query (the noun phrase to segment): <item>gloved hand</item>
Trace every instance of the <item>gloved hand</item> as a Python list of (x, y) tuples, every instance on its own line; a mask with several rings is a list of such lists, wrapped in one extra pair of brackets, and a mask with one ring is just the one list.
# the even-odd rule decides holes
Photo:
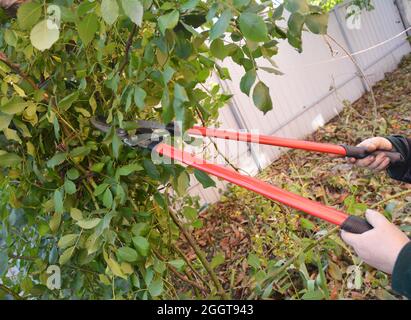
[(372, 210), (367, 210), (366, 215), (366, 220), (375, 228), (362, 234), (354, 234), (343, 231), (341, 233), (342, 239), (348, 244), (353, 247), (358, 256), (366, 263), (375, 268), (390, 274), (392, 273), (398, 256), (402, 249), (410, 240), (407, 236), (394, 225), (387, 220), (382, 214)]
[[(389, 166), (390, 162), (389, 158), (382, 153), (376, 156), (369, 156), (363, 159), (358, 160), (354, 158), (349, 159), (350, 162), (361, 167), (367, 167), (377, 171), (381, 171), (385, 169)], [(372, 152), (378, 150), (382, 150), (391, 151), (393, 148), (393, 146), (389, 140), (385, 138), (381, 137), (374, 137), (365, 140), (358, 145), (360, 147), (366, 147), (369, 152)]]

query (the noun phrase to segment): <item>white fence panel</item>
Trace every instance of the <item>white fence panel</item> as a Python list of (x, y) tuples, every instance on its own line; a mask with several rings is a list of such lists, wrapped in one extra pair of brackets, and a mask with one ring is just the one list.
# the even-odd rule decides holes
[[(300, 54), (284, 41), (279, 46), (279, 54), (273, 58), (284, 75), (276, 76), (263, 71), (258, 72), (261, 80), (269, 86), (274, 106), (273, 110), (264, 115), (253, 104), (252, 99), (241, 92), (239, 88), (240, 80), (244, 73), (244, 69), (226, 58), (223, 65), (229, 69), (232, 80), (223, 82), (223, 87), (234, 95), (229, 105), (221, 110), (219, 120), (221, 128), (239, 130), (239, 129), (256, 130), (262, 134), (275, 135), (282, 137), (301, 138), (311, 133), (338, 114), (343, 109), (343, 100), (356, 101), (367, 89), (365, 80), (361, 78), (358, 68), (346, 54), (344, 50), (351, 52), (364, 52), (353, 56), (372, 85), (384, 77), (384, 73), (394, 70), (402, 57), (411, 51), (410, 45), (406, 38), (407, 34), (398, 35), (405, 30), (398, 8), (392, 0), (373, 0), (375, 9), (361, 14), (361, 29), (348, 29), (345, 18), (347, 5), (340, 5), (330, 13), (328, 33), (338, 44), (307, 32), (303, 33), (303, 53)], [(251, 145), (249, 149), (246, 143), (220, 141), (216, 140), (220, 149), (227, 152), (226, 156), (237, 166), (243, 168), (253, 175), (270, 164), (284, 149)], [(190, 188), (190, 193), (199, 195), (204, 202), (211, 203), (219, 200), (219, 192), (225, 188), (226, 183), (219, 183), (218, 187), (205, 190), (197, 183)], [(264, 59), (258, 61), (258, 66), (269, 66)]]

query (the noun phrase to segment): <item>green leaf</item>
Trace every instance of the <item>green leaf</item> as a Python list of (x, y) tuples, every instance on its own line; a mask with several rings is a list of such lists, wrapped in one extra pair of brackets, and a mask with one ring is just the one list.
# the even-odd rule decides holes
[(134, 164), (130, 164), (125, 166), (123, 166), (116, 171), (116, 175), (121, 176), (127, 176), (136, 171), (141, 171), (145, 169), (139, 164), (135, 163)]
[(218, 38), (224, 34), (228, 27), (233, 16), (231, 9), (226, 9), (221, 15), (217, 22), (213, 25), (210, 31), (210, 41), (212, 41)]
[(201, 183), (204, 188), (213, 187), (217, 186), (216, 185), (214, 181), (204, 172), (197, 169), (195, 169), (194, 172), (194, 174), (197, 180)]
[(304, 294), (301, 298), (303, 300), (320, 300), (324, 299), (324, 294), (319, 290), (312, 290), (314, 291), (309, 291)]
[(13, 30), (9, 29), (6, 29), (4, 33), (4, 39), (5, 41), (9, 46), (16, 47), (18, 39), (17, 33)]
[(310, 230), (314, 230), (315, 227), (314, 222), (313, 224), (310, 220), (303, 218), (301, 218), (300, 221), (301, 226), (305, 229)]
[(189, 101), (185, 88), (180, 85), (180, 84), (176, 83), (174, 87), (174, 99), (173, 104), (174, 112), (176, 116), (176, 120), (179, 121), (184, 125), (185, 115), (185, 108), (183, 107), (184, 103)]
[(76, 208), (71, 208), (70, 211), (70, 215), (72, 219), (77, 221), (82, 220), (83, 220), (83, 218), (82, 211)]
[(289, 34), (290, 34), (298, 38), (301, 38), (302, 31), (305, 20), (305, 16), (304, 16), (297, 12), (290, 15), (288, 22)]
[(338, 281), (341, 281), (343, 278), (343, 274), (339, 266), (335, 263), (329, 260), (328, 263), (329, 264), (328, 268), (328, 272), (332, 278)]
[(174, 29), (174, 28), (177, 24), (179, 20), (179, 12), (176, 10), (174, 10), (169, 13), (158, 18), (158, 25), (159, 29), (164, 36), (166, 30), (169, 29)]
[(104, 250), (103, 252), (103, 256), (108, 266), (114, 275), (122, 278), (126, 279), (127, 277), (122, 271), (120, 266), (117, 261), (110, 257), (108, 255)]
[(150, 245), (146, 238), (145, 238), (141, 236), (136, 236), (132, 238), (133, 243), (139, 254), (145, 257), (148, 255), (149, 251)]
[(303, 14), (309, 12), (309, 6), (307, 0), (285, 0), (284, 3), (285, 8), (290, 12), (293, 13), (298, 12)]
[(101, 7), (101, 12), (103, 20), (108, 24), (111, 25), (116, 21), (119, 15), (119, 7), (116, 0), (102, 0)]
[(243, 7), (248, 6), (251, 0), (233, 0), (233, 4), (235, 8), (240, 9)]
[(134, 92), (134, 101), (137, 107), (141, 110), (143, 110), (145, 106), (145, 100), (147, 95), (146, 91), (139, 87), (135, 87)]
[(221, 60), (223, 60), (228, 56), (229, 52), (227, 48), (224, 44), (224, 41), (221, 39), (217, 39), (213, 41), (210, 46), (210, 50), (212, 55)]
[(220, 265), (224, 263), (225, 259), (224, 255), (221, 252), (214, 256), (210, 264), (211, 268), (215, 269), (216, 268)]
[(49, 224), (50, 230), (53, 232), (51, 233), (56, 233), (58, 230), (60, 226), (61, 222), (61, 217), (63, 215), (59, 212), (55, 212), (50, 220)]
[(168, 262), (168, 263), (176, 269), (181, 272), (182, 271), (183, 271), (186, 264), (184, 260), (180, 259), (175, 259), (177, 260), (172, 260)]
[(323, 13), (325, 14), (311, 14), (307, 16), (306, 15), (305, 22), (309, 30), (315, 34), (325, 34), (327, 33), (328, 21), (328, 17), (329, 19), (328, 13)]
[(273, 20), (278, 20), (282, 18), (284, 10), (284, 4), (282, 4), (278, 6), (275, 10), (272, 17)]
[(104, 193), (103, 196), (103, 203), (106, 208), (111, 208), (113, 203), (113, 196), (110, 189), (108, 188), (107, 188)]
[(150, 228), (148, 224), (144, 222), (141, 222), (133, 224), (132, 228), (131, 232), (132, 230), (133, 235), (139, 236), (143, 236), (147, 234), (150, 230)]
[(11, 121), (13, 118), (13, 116), (11, 115), (1, 114), (0, 112), (0, 131), (5, 129), (9, 126)]
[(60, 256), (59, 260), (59, 264), (62, 265), (66, 264), (69, 261), (73, 254), (75, 249), (75, 246), (72, 246), (64, 251), (62, 255)]
[(60, 133), (60, 128), (57, 116), (55, 116), (53, 120), (53, 127), (56, 139), (57, 140), (59, 140), (60, 135), (59, 131)]
[(122, 247), (117, 250), (117, 256), (119, 259), (120, 260), (128, 262), (134, 262), (137, 260), (138, 256), (137, 252), (133, 249), (129, 247)]
[(62, 213), (64, 212), (63, 201), (63, 196), (61, 191), (57, 189), (54, 193), (54, 199), (53, 197), (54, 203), (54, 207), (56, 212), (61, 214)]
[(239, 23), (240, 29), (246, 39), (250, 41), (257, 42), (263, 42), (268, 40), (268, 32), (267, 27), (264, 21), (261, 17), (254, 13), (245, 12), (240, 15), (239, 19)]
[(40, 3), (32, 2), (26, 2), (19, 6), (17, 13), (17, 20), (20, 27), (21, 28), (26, 30), (31, 28), (39, 19), (41, 15), (42, 6)]
[(58, 27), (55, 23), (50, 20), (45, 19), (41, 21), (34, 26), (30, 33), (30, 40), (33, 46), (39, 50), (42, 51), (52, 48), (51, 47), (59, 38), (60, 33)]
[(65, 111), (66, 111), (70, 108), (73, 103), (74, 102), (78, 99), (79, 93), (78, 91), (75, 92), (70, 94), (59, 101), (58, 106), (61, 109)]
[(77, 8), (77, 13), (78, 17), (82, 17), (88, 13), (89, 13), (95, 10), (94, 9), (97, 3), (97, 1), (81, 1), (81, 2)]
[(109, 186), (109, 184), (105, 183), (98, 185), (94, 191), (94, 196), (98, 196), (104, 192)]
[(149, 292), (152, 297), (156, 297), (160, 295), (163, 291), (163, 281), (160, 277), (159, 279), (152, 281), (149, 286), (148, 289)]
[(28, 105), (26, 101), (19, 97), (14, 97), (11, 99), (6, 103), (2, 105), (1, 104), (0, 111), (3, 113), (8, 115), (12, 115), (20, 113), (24, 111), (24, 110)]
[(240, 83), (240, 87), (241, 91), (247, 95), (251, 95), (250, 94), (251, 89), (255, 82), (256, 78), (256, 70), (254, 69), (250, 69), (252, 70), (247, 71), (243, 77), (241, 79)]
[(277, 75), (282, 75), (284, 74), (280, 71), (274, 68), (270, 67), (258, 67), (259, 70), (262, 70), (269, 73)]
[(102, 171), (105, 165), (105, 163), (101, 162), (97, 163), (96, 163), (92, 165), (90, 169), (92, 170), (90, 171), (96, 172), (98, 173)]
[(60, 238), (60, 239), (58, 242), (58, 246), (60, 249), (64, 249), (71, 246), (75, 244), (77, 239), (79, 235), (77, 234), (69, 234)]
[(198, 214), (197, 210), (191, 207), (184, 207), (183, 211), (183, 215), (188, 219), (190, 220), (194, 220), (197, 219), (198, 215)]
[(69, 179), (71, 180), (75, 180), (79, 178), (80, 174), (78, 170), (74, 168), (72, 168), (68, 170), (66, 174)]
[(249, 254), (249, 255), (247, 259), (248, 264), (254, 268), (257, 269), (261, 268), (260, 267), (260, 262), (259, 258), (254, 254), (253, 253)]
[(16, 154), (12, 153), (5, 153), (0, 155), (0, 168), (11, 167), (13, 167), (21, 163), (22, 160), (23, 159)]
[(50, 229), (49, 225), (45, 223), (40, 223), (38, 230), (40, 236), (42, 237), (49, 233)]
[(176, 190), (179, 195), (183, 195), (186, 193), (187, 189), (189, 186), (190, 180), (189, 176), (187, 172), (183, 171), (178, 177), (177, 182)]
[(75, 193), (76, 193), (76, 186), (71, 180), (67, 179), (66, 179), (64, 184), (64, 188), (66, 193), (71, 195)]
[(85, 46), (86, 46), (93, 40), (94, 36), (97, 31), (99, 27), (99, 23), (96, 14), (92, 13), (87, 15), (84, 19), (77, 23), (77, 27), (80, 38)]
[(9, 269), (9, 264), (8, 262), (9, 260), (7, 252), (2, 250), (1, 252), (0, 250), (0, 277), (2, 277), (6, 274)]
[(180, 10), (183, 11), (188, 11), (196, 8), (196, 7), (200, 0), (189, 0), (187, 1), (181, 5)]
[(74, 158), (75, 157), (79, 157), (88, 155), (91, 151), (90, 147), (86, 146), (79, 146), (81, 147), (76, 147), (76, 148), (70, 151), (69, 156)]
[(262, 81), (258, 82), (254, 89), (253, 94), (253, 99), (254, 103), (258, 109), (262, 111), (265, 114), (273, 108), (271, 97), (269, 91), (269, 89)]
[(137, 26), (141, 26), (143, 19), (144, 10), (143, 6), (139, 0), (123, 0), (121, 1), (123, 9), (125, 13)]
[(99, 218), (93, 218), (91, 219), (85, 220), (81, 220), (77, 221), (77, 225), (81, 227), (82, 229), (86, 229), (87, 230), (95, 228), (100, 222), (102, 220)]
[(4, 135), (6, 139), (10, 141), (11, 140), (16, 141), (21, 144), (22, 141), (21, 140), (16, 130), (11, 129), (7, 128), (3, 130)]

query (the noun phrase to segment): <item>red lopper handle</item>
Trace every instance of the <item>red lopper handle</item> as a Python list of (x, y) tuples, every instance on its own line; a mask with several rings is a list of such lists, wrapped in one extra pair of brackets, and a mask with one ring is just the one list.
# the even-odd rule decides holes
[(350, 216), (336, 209), (324, 205), (318, 202), (310, 200), (249, 176), (245, 176), (225, 167), (213, 164), (191, 155), (187, 152), (175, 148), (165, 143), (160, 143), (153, 149), (160, 154), (198, 169), (207, 173), (255, 192), (275, 201), (281, 202), (286, 205), (309, 214), (336, 225), (341, 226), (350, 218)]

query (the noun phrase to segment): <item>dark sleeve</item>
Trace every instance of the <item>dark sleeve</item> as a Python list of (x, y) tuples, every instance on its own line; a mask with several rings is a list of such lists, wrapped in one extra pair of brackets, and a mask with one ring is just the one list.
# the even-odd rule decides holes
[(411, 300), (411, 240), (401, 251), (397, 259), (395, 264), (394, 269), (392, 276), (392, 286), (393, 290)]
[(407, 137), (397, 135), (393, 135), (386, 138), (393, 144), (395, 150), (401, 153), (406, 160), (404, 164), (396, 165), (390, 165), (387, 171), (390, 177), (397, 180), (406, 182), (411, 184), (411, 139), (405, 138)]

